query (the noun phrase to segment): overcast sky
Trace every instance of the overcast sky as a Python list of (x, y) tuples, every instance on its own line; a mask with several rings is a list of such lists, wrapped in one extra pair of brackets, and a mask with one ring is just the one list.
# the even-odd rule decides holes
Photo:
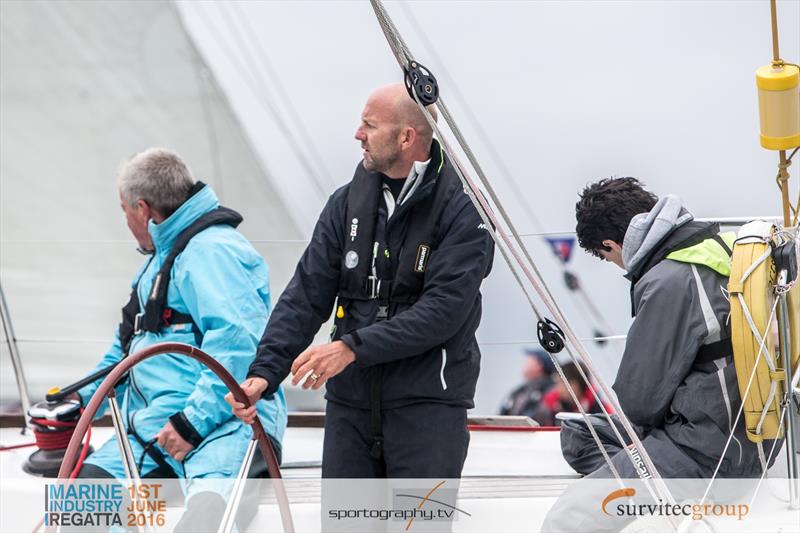
[[(225, 202), (247, 214), (245, 231), (270, 263), (273, 292), (277, 298), (302, 250), (302, 243), (263, 242), (308, 236), (327, 195), (350, 179), (361, 153), (353, 136), (365, 99), (375, 87), (402, 79), (368, 2), (179, 2), (187, 39), (169, 2), (3, 2), (2, 136), (3, 282), (20, 337), (41, 337), (40, 323), (48, 323), (47, 336), (106, 337), (118, 319), (118, 310), (138, 261), (115, 199), (114, 168), (124, 157), (150, 144), (172, 146), (185, 155), (200, 177), (212, 183)], [(587, 182), (613, 175), (637, 175), (658, 194), (677, 193), (698, 217), (775, 215), (781, 210), (775, 180), (777, 156), (758, 145), (758, 112), (754, 70), (772, 60), (768, 1), (761, 1), (393, 2), (386, 5), (415, 57), (439, 78), (442, 95), (521, 233), (572, 231), (577, 193)], [(520, 380), (521, 351), (535, 335), (535, 319), (499, 255), (483, 288), (485, 312), (479, 335), (484, 358), (477, 396), (478, 412), (495, 412), (502, 394)], [(570, 265), (611, 326), (606, 333), (624, 334), (630, 321), (627, 285), (616, 266), (600, 263), (576, 249)], [(539, 236), (525, 240), (544, 277), (580, 336), (592, 336), (585, 303), (567, 294), (558, 264)], [(800, 62), (800, 1), (778, 1), (781, 51), (786, 61)], [(621, 352), (619, 341), (601, 349), (588, 343), (592, 357), (610, 381)], [(98, 348), (63, 346), (58, 374), (80, 371), (72, 356), (94, 362)], [(47, 360), (48, 344), (24, 344), (26, 360)], [(792, 198), (797, 198), (799, 171), (793, 165)]]
[[(698, 217), (771, 215), (780, 213), (779, 195), (774, 183), (777, 156), (758, 145), (758, 113), (754, 69), (771, 61), (769, 4), (765, 1), (667, 1), (453, 2), (391, 2), (386, 5), (413, 54), (439, 78), (442, 94), (521, 233), (572, 231), (576, 193), (589, 181), (614, 175), (639, 177), (658, 194), (677, 193)], [(222, 86), (269, 173), (293, 210), (299, 226), (309, 232), (326, 195), (350, 178), (361, 153), (353, 136), (364, 101), (372, 88), (402, 79), (368, 2), (275, 2), (228, 4), (193, 1), (179, 4), (187, 29)], [(486, 310), (480, 334), (485, 358), (479, 400), (488, 411), (519, 374), (521, 346), (492, 344), (533, 338), (534, 318), (499, 256), (495, 272), (484, 287)], [(618, 335), (625, 332), (630, 321), (627, 286), (615, 266), (599, 264), (577, 250), (572, 265)], [(581, 335), (592, 334), (579, 301), (566, 295), (555, 261), (538, 238), (528, 240), (535, 259)], [(788, 62), (800, 56), (800, 2), (779, 2), (781, 53)], [(606, 349), (590, 348), (609, 379), (620, 353), (619, 342)]]

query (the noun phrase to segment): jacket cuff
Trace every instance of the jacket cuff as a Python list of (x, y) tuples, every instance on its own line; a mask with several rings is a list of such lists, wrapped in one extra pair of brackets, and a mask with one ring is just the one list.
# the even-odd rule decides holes
[(277, 392), (283, 380), (276, 375), (266, 370), (260, 369), (251, 369), (247, 375), (246, 378), (256, 377), (261, 378), (266, 380), (268, 384), (267, 388), (262, 394), (261, 399), (266, 399)]
[(195, 448), (196, 448), (202, 443), (203, 438), (187, 418), (183, 412), (178, 412), (169, 417), (171, 424), (181, 437)]
[(357, 331), (353, 331), (350, 333), (342, 336), (339, 340), (348, 346), (355, 355), (355, 360), (352, 364), (359, 366), (364, 366), (364, 359), (363, 354), (358, 353), (360, 349), (363, 353), (364, 346), (361, 338)]

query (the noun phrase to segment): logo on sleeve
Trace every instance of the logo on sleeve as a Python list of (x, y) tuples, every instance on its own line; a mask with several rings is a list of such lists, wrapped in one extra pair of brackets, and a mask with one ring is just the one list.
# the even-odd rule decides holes
[(426, 269), (428, 260), (430, 255), (430, 246), (423, 244), (418, 245), (418, 250), (415, 263), (414, 272), (420, 273), (424, 273)]

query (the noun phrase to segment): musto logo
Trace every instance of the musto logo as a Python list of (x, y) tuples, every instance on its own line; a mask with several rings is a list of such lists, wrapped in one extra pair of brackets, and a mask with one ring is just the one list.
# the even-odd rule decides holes
[(701, 520), (709, 516), (722, 517), (734, 517), (738, 520), (742, 520), (750, 513), (750, 505), (744, 504), (692, 503), (672, 504), (666, 503), (661, 500), (657, 503), (639, 504), (632, 502), (609, 504), (621, 498), (630, 499), (636, 495), (636, 490), (632, 488), (623, 488), (609, 493), (601, 504), (601, 511), (608, 516), (629, 517), (657, 516), (664, 517), (674, 516), (689, 517), (694, 520)]

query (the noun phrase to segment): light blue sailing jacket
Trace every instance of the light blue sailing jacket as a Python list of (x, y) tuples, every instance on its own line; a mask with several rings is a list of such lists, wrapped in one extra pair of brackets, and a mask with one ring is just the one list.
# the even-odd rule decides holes
[[(202, 335), (201, 349), (216, 359), (240, 382), (244, 380), (271, 311), (268, 268), (264, 260), (238, 231), (226, 224), (207, 228), (192, 238), (182, 253), (178, 255), (172, 267), (166, 305), (178, 312), (190, 314)], [(151, 441), (172, 415), (181, 412), (203, 440), (200, 445), (240, 429), (242, 423), (232, 415), (231, 408), (223, 399), (228, 389), (214, 373), (196, 360), (181, 355), (163, 354), (146, 360), (133, 368), (127, 381), (118, 387), (118, 397), (122, 398), (121, 408), (129, 431), (135, 431), (143, 441)], [(132, 287), (138, 285), (139, 302), (146, 302), (155, 277), (178, 235), (199, 217), (217, 208), (220, 202), (210, 186), (206, 185), (159, 225), (150, 220), (149, 230), (156, 252), (147, 259), (133, 280)], [(259, 401), (257, 409), (265, 431), (281, 443), (287, 422), (286, 403), (282, 389), (273, 395)], [(197, 346), (191, 324), (179, 324), (162, 329), (159, 333), (143, 332), (133, 337), (130, 350), (131, 354), (157, 343), (179, 342)], [(117, 362), (123, 355), (118, 330), (113, 343), (93, 372)], [(103, 380), (99, 380), (79, 390), (85, 405)]]

